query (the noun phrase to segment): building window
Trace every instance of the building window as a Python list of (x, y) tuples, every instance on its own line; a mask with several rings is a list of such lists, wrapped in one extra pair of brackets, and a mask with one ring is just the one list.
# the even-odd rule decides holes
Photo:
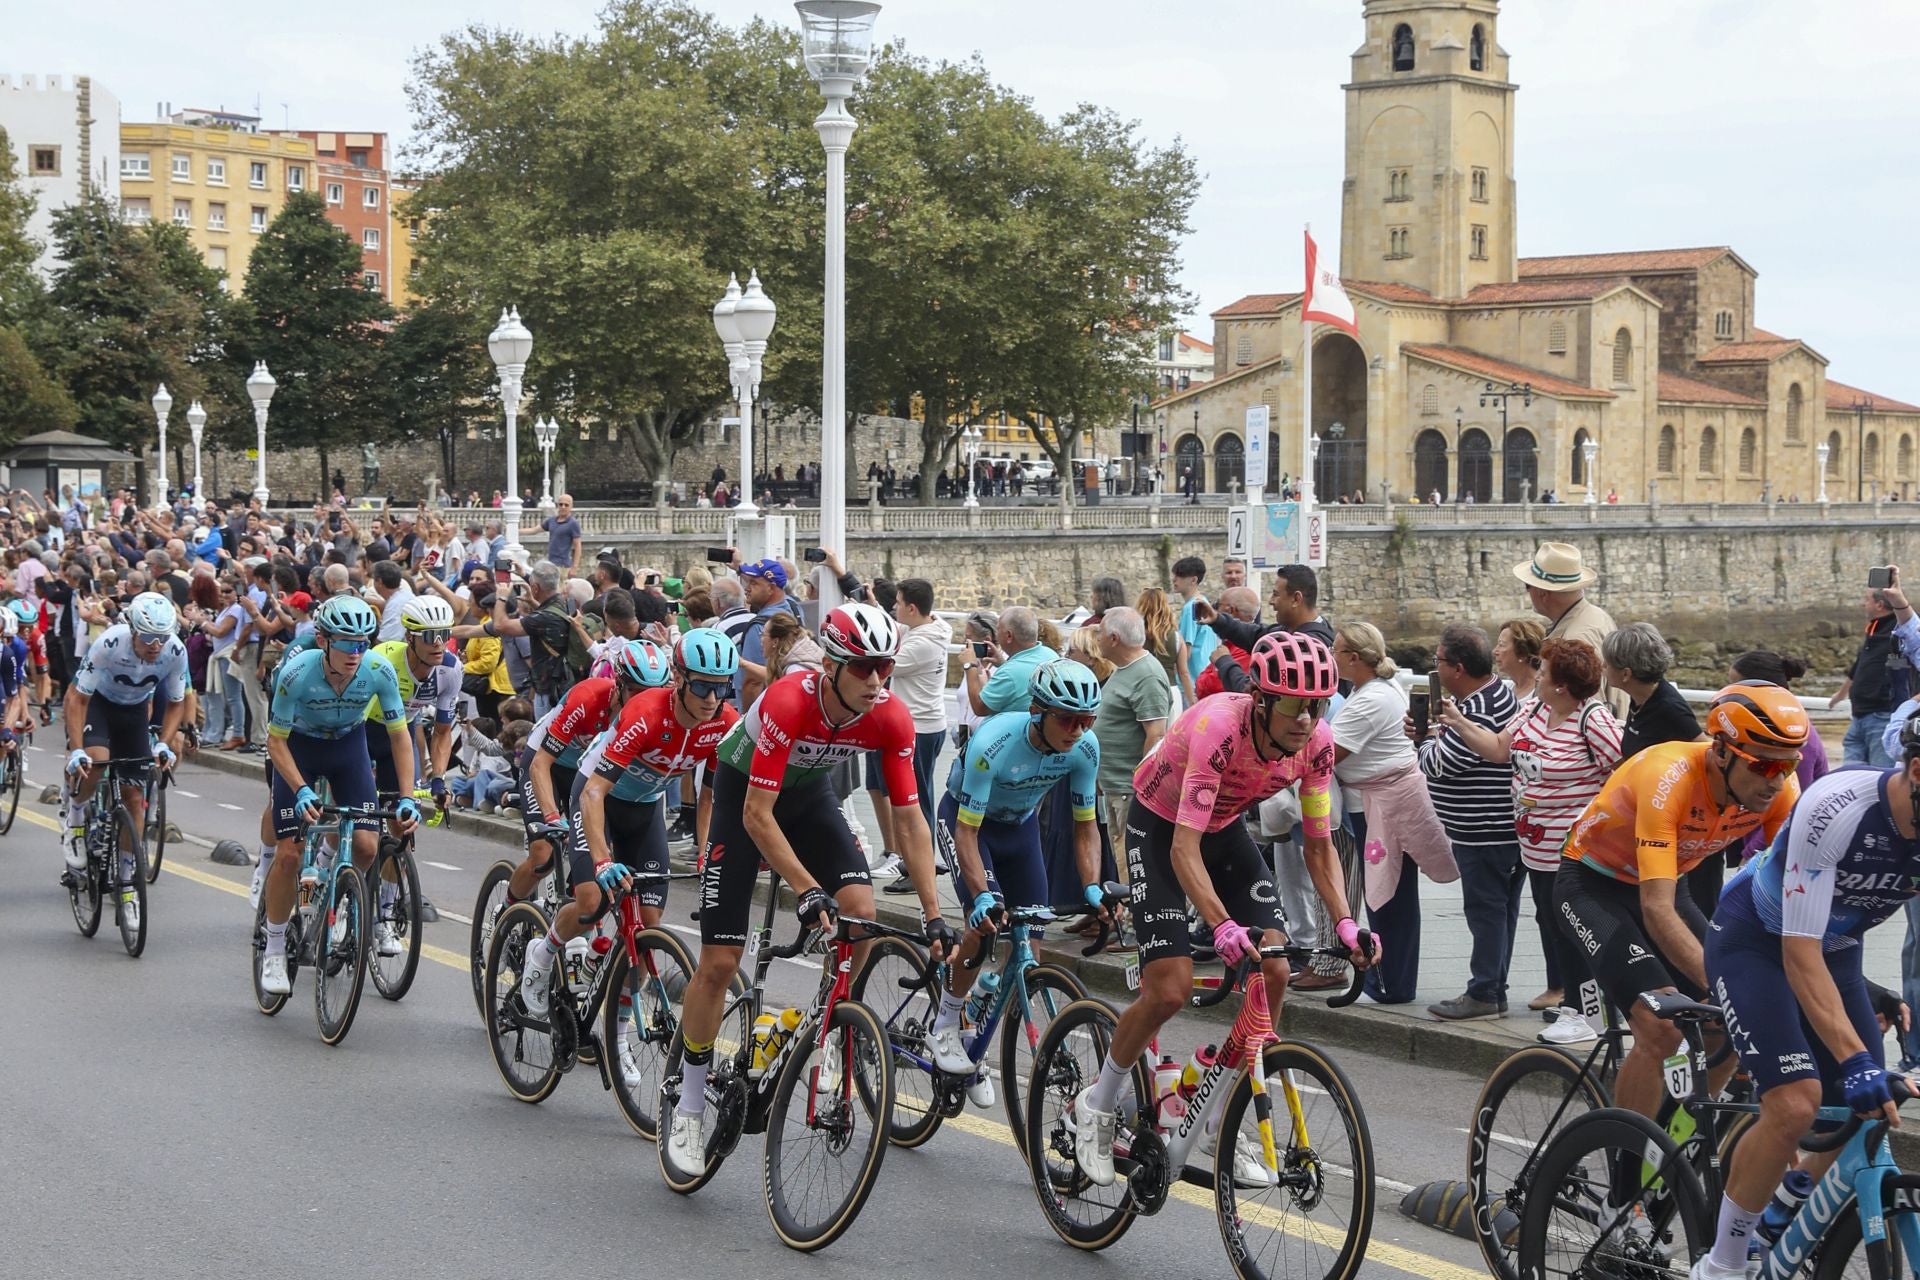
[(1236, 338), (1235, 355), (1235, 363), (1239, 366), (1251, 365), (1253, 358), (1253, 346), (1250, 334), (1242, 333)]
[(343, 184), (330, 182), (325, 185), (325, 198), (328, 205), (338, 206), (344, 204), (344, 191)]
[(412, 259), (408, 265), (408, 275), (409, 281), (415, 280), (419, 277), (421, 268), (421, 263), (419, 259)]
[(1590, 437), (1585, 428), (1577, 430), (1573, 439), (1571, 462), (1571, 484), (1581, 488), (1587, 484), (1586, 463), (1584, 445)]
[(146, 198), (127, 198), (122, 201), (122, 217), (124, 222), (134, 225), (145, 225), (151, 221), (151, 201)]
[(380, 288), (380, 276), (378, 272), (372, 271), (363, 272), (363, 284), (368, 289), (377, 292)]
[(249, 228), (252, 233), (263, 233), (267, 228), (268, 209), (263, 206), (251, 206)]
[(1757, 439), (1755, 430), (1749, 427), (1743, 430), (1740, 441), (1738, 462), (1740, 473), (1744, 476), (1751, 476), (1755, 470), (1757, 455)]
[(171, 178), (176, 181), (191, 181), (191, 159), (190, 155), (176, 154), (171, 157)]
[(1472, 29), (1469, 48), (1470, 60), (1470, 70), (1478, 72), (1486, 71), (1486, 37), (1483, 25), (1477, 24)]
[(146, 153), (123, 153), (121, 158), (120, 175), (123, 179), (149, 179), (151, 175), (150, 155)]
[(362, 242), (364, 251), (378, 251), (381, 243), (381, 232), (375, 228), (365, 228), (363, 232)]
[(206, 161), (207, 179), (208, 183), (224, 185), (226, 181), (226, 163), (224, 159), (211, 157)]
[(1408, 258), (1412, 256), (1410, 248), (1410, 229), (1406, 227), (1389, 228), (1389, 249), (1386, 257), (1391, 260)]
[(265, 189), (267, 185), (267, 164), (263, 162), (251, 162), (249, 166), (249, 184), (252, 189)]
[(1159, 359), (1164, 363), (1171, 363), (1174, 359), (1174, 339), (1171, 335), (1161, 337), (1159, 341)]
[(1411, 71), (1415, 69), (1415, 43), (1411, 27), (1403, 23), (1395, 28), (1392, 38), (1392, 69), (1397, 72), (1404, 71)]
[(1881, 454), (1880, 437), (1877, 432), (1871, 432), (1866, 435), (1863, 454), (1864, 464), (1864, 475), (1878, 478), (1881, 465)]
[(348, 160), (351, 165), (362, 168), (368, 167), (369, 152), (364, 149), (349, 150)]
[(363, 207), (369, 210), (374, 210), (380, 208), (380, 190), (376, 187), (368, 187), (363, 190)]
[(36, 144), (29, 147), (29, 167), (30, 175), (36, 177), (57, 177), (60, 173), (60, 149), (58, 145)]
[(1800, 384), (1796, 383), (1790, 386), (1787, 398), (1786, 417), (1786, 439), (1790, 442), (1802, 442), (1802, 422), (1803, 392)]
[(1836, 480), (1841, 476), (1841, 462), (1843, 450), (1843, 440), (1840, 432), (1832, 431), (1827, 439), (1828, 459), (1826, 469), (1827, 479)]
[(1489, 171), (1483, 167), (1474, 167), (1471, 172), (1471, 199), (1478, 202), (1487, 202), (1489, 198), (1488, 192), (1489, 186)]
[(1473, 260), (1483, 261), (1487, 259), (1487, 227), (1475, 224), (1471, 229), (1471, 251), (1470, 255)]
[(210, 247), (207, 251), (207, 265), (223, 274), (227, 271), (227, 249), (223, 244)]
[(1567, 350), (1567, 332), (1565, 323), (1561, 321), (1555, 321), (1550, 324), (1547, 347), (1549, 354), (1564, 355)]
[(1438, 394), (1437, 387), (1433, 384), (1425, 384), (1421, 394), (1421, 412), (1423, 416), (1436, 416), (1439, 411)]
[(207, 228), (213, 231), (224, 231), (226, 227), (226, 221), (227, 205), (223, 202), (211, 202), (208, 207)]
[(1630, 331), (1623, 326), (1616, 332), (1613, 354), (1613, 382), (1615, 386), (1629, 386), (1632, 370), (1633, 342)]
[(1914, 449), (1912, 436), (1902, 434), (1897, 449), (1897, 478), (1903, 480), (1913, 480)]
[(287, 176), (286, 187), (291, 192), (299, 192), (304, 191), (305, 174), (304, 166), (290, 165), (287, 168)]
[(1407, 167), (1389, 169), (1389, 194), (1386, 202), (1403, 202), (1411, 200), (1410, 171)]
[(1676, 471), (1678, 443), (1676, 430), (1670, 423), (1662, 426), (1658, 441), (1657, 456), (1657, 471), (1663, 475), (1671, 475)]
[(1699, 443), (1699, 473), (1706, 476), (1717, 475), (1719, 468), (1717, 430), (1712, 426), (1705, 426), (1702, 431)]
[(421, 227), (421, 220), (417, 218), (408, 220), (408, 242), (412, 243), (418, 240)]
[(1734, 335), (1734, 316), (1732, 311), (1723, 309), (1715, 314), (1715, 335), (1718, 340), (1730, 340)]
[(172, 218), (174, 225), (182, 227), (190, 227), (192, 223), (192, 206), (190, 201), (176, 199), (173, 203), (173, 213)]

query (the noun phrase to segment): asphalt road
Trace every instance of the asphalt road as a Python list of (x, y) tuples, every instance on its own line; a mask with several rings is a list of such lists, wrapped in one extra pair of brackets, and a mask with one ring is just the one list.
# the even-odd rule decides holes
[[(331, 1050), (318, 1041), (307, 972), (276, 1019), (255, 1010), (249, 984), (247, 871), (206, 861), (213, 840), (233, 837), (254, 848), (261, 785), (189, 764), (181, 770), (170, 816), (184, 831), (150, 897), (148, 949), (138, 962), (124, 956), (109, 913), (97, 938), (80, 938), (68, 910), (51, 812), (29, 792), (11, 834), (0, 838), (0, 927), (8, 1033), (0, 1036), (0, 1276), (64, 1277), (136, 1271), (146, 1276), (494, 1276), (604, 1272), (610, 1262), (644, 1276), (791, 1275), (863, 1277), (948, 1274), (1201, 1277), (1225, 1274), (1226, 1260), (1206, 1193), (1175, 1199), (1103, 1254), (1086, 1255), (1062, 1245), (1044, 1223), (999, 1111), (966, 1113), (918, 1151), (891, 1150), (861, 1220), (833, 1247), (808, 1259), (784, 1249), (768, 1224), (760, 1184), (760, 1139), (749, 1136), (706, 1190), (683, 1199), (660, 1184), (653, 1147), (632, 1134), (590, 1067), (576, 1071), (539, 1107), (511, 1100), (493, 1068), (466, 974), (466, 916), (483, 870), (508, 850), (458, 829), (424, 831), (419, 851), (427, 896), (443, 910), (411, 994), (393, 1006), (369, 988), (347, 1042)], [(1462, 1279), (1485, 1274), (1474, 1246), (1404, 1219), (1396, 1207), (1407, 1185), (1460, 1174), (1477, 1078), (1343, 1051), (1338, 1056), (1364, 1101), (1382, 1182), (1365, 1275)], [(797, 1004), (813, 991), (813, 970), (776, 963), (771, 994)], [(1167, 1038), (1183, 1048), (1220, 1036), (1219, 1025), (1183, 1015)], [(679, 884), (668, 917), (688, 937), (690, 894)], [(58, 758), (41, 750), (30, 757), (29, 779), (51, 779)]]

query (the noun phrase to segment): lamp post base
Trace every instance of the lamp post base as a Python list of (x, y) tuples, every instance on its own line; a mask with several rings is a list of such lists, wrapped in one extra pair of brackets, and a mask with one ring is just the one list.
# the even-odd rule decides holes
[(269, 489), (264, 486), (254, 488), (252, 495), (263, 507), (267, 505), (270, 495)]
[(506, 542), (502, 551), (517, 552), (521, 557), (526, 558), (526, 550), (521, 542), (520, 523), (524, 508), (522, 499), (516, 495), (503, 497), (500, 510), (503, 527), (506, 534)]

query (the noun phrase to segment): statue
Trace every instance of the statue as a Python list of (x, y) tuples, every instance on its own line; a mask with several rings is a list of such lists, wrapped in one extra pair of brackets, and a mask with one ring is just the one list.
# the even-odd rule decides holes
[(372, 493), (378, 485), (380, 468), (375, 446), (372, 442), (365, 442), (362, 447), (362, 485), (363, 493)]

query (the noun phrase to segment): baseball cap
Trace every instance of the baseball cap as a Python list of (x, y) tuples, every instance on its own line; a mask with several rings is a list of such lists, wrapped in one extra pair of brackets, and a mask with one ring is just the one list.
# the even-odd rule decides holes
[(310, 594), (304, 591), (295, 591), (285, 596), (285, 601), (290, 607), (304, 612), (311, 610), (313, 602)]
[(784, 590), (788, 583), (786, 571), (777, 560), (769, 558), (749, 563), (738, 570), (741, 577), (757, 577), (769, 581)]

